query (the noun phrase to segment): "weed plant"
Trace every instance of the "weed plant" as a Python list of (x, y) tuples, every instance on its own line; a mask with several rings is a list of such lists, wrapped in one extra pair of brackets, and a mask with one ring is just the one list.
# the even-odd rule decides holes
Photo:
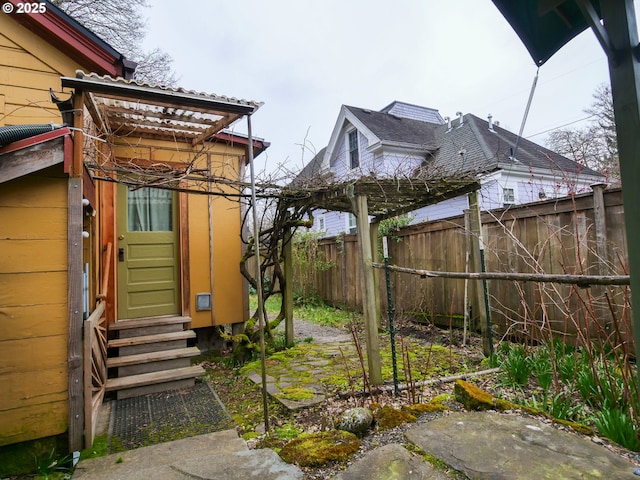
[(71, 455), (59, 456), (53, 448), (50, 453), (44, 458), (35, 458), (36, 472), (38, 476), (37, 478), (44, 480), (65, 479), (71, 478), (72, 466), (72, 459)]
[(526, 348), (522, 345), (516, 344), (510, 344), (503, 342), (501, 348), (502, 349), (499, 362), (505, 384), (512, 387), (522, 387), (527, 385), (532, 372), (532, 365), (527, 356)]
[(523, 402), (558, 419), (583, 422), (595, 426), (602, 435), (630, 450), (640, 451), (640, 443), (638, 415), (638, 395), (635, 369), (613, 348), (607, 353), (593, 345), (576, 348), (561, 345), (556, 341), (532, 348), (528, 356), (526, 346), (502, 342), (496, 354), (496, 362), (501, 370), (503, 382), (510, 387), (519, 387), (522, 394), (527, 386), (536, 387), (530, 383), (534, 378), (542, 391), (542, 398), (532, 395)]

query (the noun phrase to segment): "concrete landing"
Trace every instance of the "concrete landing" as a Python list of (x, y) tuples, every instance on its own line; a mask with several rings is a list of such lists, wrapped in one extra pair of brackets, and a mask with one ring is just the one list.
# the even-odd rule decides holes
[(234, 429), (214, 433), (122, 452), (98, 458), (80, 461), (71, 479), (106, 480), (148, 480), (153, 479), (174, 480), (197, 479), (210, 480), (242, 480), (252, 478), (264, 480), (300, 480), (304, 477), (300, 469), (281, 460), (279, 456), (271, 450), (249, 450), (243, 440), (239, 438)]

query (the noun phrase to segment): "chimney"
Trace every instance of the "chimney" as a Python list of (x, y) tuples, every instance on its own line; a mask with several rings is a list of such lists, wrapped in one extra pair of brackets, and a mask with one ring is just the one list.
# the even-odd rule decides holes
[(462, 127), (463, 125), (463, 113), (460, 111), (456, 112), (456, 114), (459, 118), (459, 123), (458, 127)]
[(496, 132), (495, 131), (493, 127), (493, 117), (489, 112), (488, 116), (488, 120), (489, 126), (488, 130), (492, 132)]
[(447, 132), (451, 130), (452, 128), (451, 122), (451, 118), (447, 116), (443, 118), (447, 124)]

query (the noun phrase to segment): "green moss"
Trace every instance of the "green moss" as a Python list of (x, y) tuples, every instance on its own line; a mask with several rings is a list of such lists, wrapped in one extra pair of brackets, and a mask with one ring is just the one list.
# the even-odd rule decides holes
[(554, 423), (557, 423), (568, 427), (581, 434), (591, 436), (595, 436), (595, 431), (591, 427), (575, 422), (559, 419), (553, 419)]
[(288, 441), (293, 439), (297, 437), (302, 433), (302, 429), (299, 428), (294, 425), (289, 423), (286, 423), (281, 426), (274, 428), (274, 434), (280, 438)]
[(439, 403), (441, 404), (455, 399), (455, 396), (451, 394), (447, 394), (443, 393), (432, 398), (433, 399), (429, 402), (434, 404)]
[(419, 404), (404, 406), (401, 408), (405, 411), (417, 417), (418, 416), (424, 413), (436, 412), (448, 410), (448, 407), (440, 403), (435, 403), (431, 402), (426, 404)]
[(489, 393), (470, 383), (462, 380), (457, 380), (454, 387), (454, 392), (456, 400), (464, 405), (467, 410), (508, 410), (514, 408), (514, 405), (505, 400), (494, 397)]
[(415, 422), (417, 417), (406, 411), (396, 409), (388, 405), (386, 405), (379, 408), (375, 409), (373, 413), (378, 425), (378, 429), (381, 431), (393, 428), (401, 424)]
[(348, 432), (336, 430), (331, 430), (323, 432), (311, 434), (304, 434), (286, 444), (279, 453), (283, 460), (289, 463), (294, 463), (300, 466), (309, 466), (314, 467), (336, 462), (344, 462), (354, 453), (360, 448), (360, 442), (355, 435)]
[(247, 432), (242, 435), (242, 439), (246, 441), (251, 440), (260, 436), (260, 434), (254, 431), (252, 432)]
[(312, 399), (315, 393), (313, 390), (301, 387), (285, 387), (279, 392), (274, 395), (278, 398), (295, 401), (302, 401)]

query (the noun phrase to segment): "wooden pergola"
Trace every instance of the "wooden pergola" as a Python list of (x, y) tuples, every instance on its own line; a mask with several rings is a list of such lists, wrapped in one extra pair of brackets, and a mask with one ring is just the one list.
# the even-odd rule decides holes
[[(330, 181), (322, 182), (320, 177), (313, 178), (313, 185), (297, 184), (284, 192), (287, 202), (291, 205), (304, 205), (317, 209), (354, 213), (357, 219), (358, 241), (362, 279), (360, 287), (362, 292), (369, 377), (370, 385), (382, 385), (381, 364), (379, 346), (378, 327), (381, 314), (376, 297), (377, 287), (373, 264), (377, 260), (377, 243), (379, 221), (396, 216), (449, 199), (477, 191), (480, 187), (479, 180), (473, 175), (450, 178), (439, 176), (430, 177), (428, 170), (422, 170), (413, 177), (393, 178), (361, 177), (350, 182), (331, 183)], [(292, 282), (287, 281), (284, 294), (285, 308), (286, 339), (288, 343), (293, 341), (293, 299)], [(291, 278), (291, 241), (285, 252), (285, 277)], [(369, 216), (374, 217), (370, 223)]]

